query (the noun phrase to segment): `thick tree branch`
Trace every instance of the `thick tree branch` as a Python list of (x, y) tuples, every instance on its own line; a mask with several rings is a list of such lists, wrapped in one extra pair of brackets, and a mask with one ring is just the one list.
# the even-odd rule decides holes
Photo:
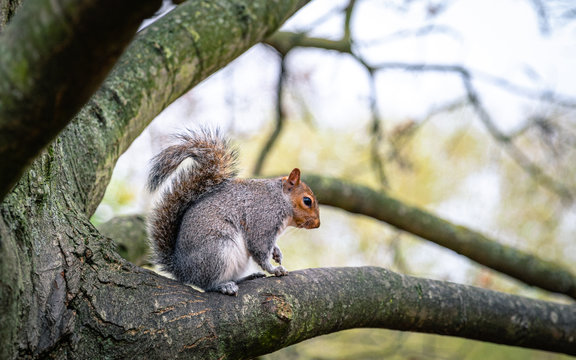
[[(453, 224), (428, 212), (406, 204), (380, 191), (376, 191), (367, 187), (336, 179), (313, 175), (305, 175), (304, 180), (313, 189), (321, 204), (337, 207), (350, 212), (372, 217), (407, 232), (411, 233), (461, 254), (480, 264), (507, 275), (532, 286), (536, 286), (546, 290), (567, 295), (576, 299), (576, 276), (569, 270), (559, 264), (546, 261), (538, 257), (502, 244), (496, 240), (462, 226)], [(106, 226), (106, 233), (120, 246), (127, 243), (128, 235), (126, 229), (131, 229), (129, 240), (136, 249), (148, 246), (142, 217), (121, 217), (111, 220)], [(128, 250), (123, 256), (130, 261), (139, 261)], [(134, 236), (134, 229), (141, 229)]]
[(289, 17), (309, 0), (239, 1), (220, 0), (216, 1), (191, 0), (182, 4), (139, 34), (101, 88), (82, 110), (68, 129), (69, 136), (63, 137), (65, 153), (70, 155), (67, 163), (83, 163), (75, 169), (75, 177), (82, 180), (78, 184), (78, 202), (84, 206), (88, 215), (94, 212), (102, 197), (111, 175), (112, 164), (154, 117), (181, 95), (276, 30)]
[[(103, 281), (108, 266), (118, 269), (118, 263), (107, 264), (114, 252), (109, 250), (109, 242), (101, 237), (88, 220), (102, 197), (116, 160), (152, 118), (173, 100), (272, 32), (307, 1), (268, 1), (211, 1), (189, 0), (160, 21), (143, 31), (97, 93), (60, 135), (34, 162), (11, 192), (0, 204), (0, 300), (3, 307), (0, 316), (0, 358), (29, 357), (47, 357), (51, 352), (74, 358), (78, 329), (89, 334), (82, 340), (93, 339), (94, 328), (85, 327), (83, 321), (86, 314), (72, 309), (71, 304), (93, 280)], [(38, 102), (47, 103), (59, 97), (50, 89)], [(116, 19), (119, 24), (130, 19), (117, 19), (111, 12), (115, 5), (106, 10), (107, 20)], [(60, 50), (67, 43), (61, 43), (54, 50)], [(49, 109), (47, 116), (52, 116), (55, 109)], [(60, 64), (66, 71), (67, 60)], [(72, 84), (79, 83), (75, 79), (68, 77)], [(1, 136), (7, 136), (7, 130), (3, 129)], [(96, 26), (86, 31), (96, 32)], [(0, 56), (7, 56), (2, 48)], [(26, 139), (20, 138), (20, 147)], [(17, 26), (14, 19), (10, 26)]]
[(29, 0), (24, 3), (0, 36), (0, 201), (5, 196), (39, 152), (52, 141), (99, 86), (135, 33), (142, 20), (153, 13), (161, 4), (160, 0), (131, 1), (97, 0), (84, 1), (62, 0), (57, 3), (47, 0)]
[(149, 250), (148, 237), (146, 227), (146, 222), (144, 217), (140, 215), (128, 215), (115, 217), (97, 227), (102, 235), (112, 239), (116, 245), (118, 253), (124, 258), (136, 265), (140, 266), (149, 264)]
[(564, 294), (576, 299), (576, 276), (570, 271), (559, 264), (550, 262), (500, 243), (496, 240), (462, 226), (455, 225), (428, 212), (406, 204), (388, 195), (384, 192), (378, 192), (367, 187), (335, 179), (312, 175), (307, 175), (303, 179), (314, 191), (320, 203), (340, 208), (350, 212), (366, 215), (385, 222), (400, 229), (416, 235), (459, 253), (478, 263), (531, 285), (550, 291)]
[[(121, 273), (100, 273), (98, 281), (75, 300), (73, 306), (85, 315), (83, 333), (92, 332), (93, 336), (80, 337), (79, 356), (102, 357), (113, 355), (117, 358), (127, 357), (168, 358), (210, 358), (245, 359), (268, 353), (313, 337), (346, 329), (363, 327), (382, 328), (440, 334), (576, 355), (576, 306), (540, 301), (468, 286), (401, 275), (376, 267), (313, 269), (291, 272), (287, 277), (258, 279), (241, 284), (238, 298), (215, 293), (201, 293), (189, 287), (150, 273), (124, 267)], [(143, 346), (151, 334), (156, 338), (153, 345)], [(124, 302), (125, 298), (135, 299), (130, 305)], [(93, 342), (95, 336), (105, 342)]]

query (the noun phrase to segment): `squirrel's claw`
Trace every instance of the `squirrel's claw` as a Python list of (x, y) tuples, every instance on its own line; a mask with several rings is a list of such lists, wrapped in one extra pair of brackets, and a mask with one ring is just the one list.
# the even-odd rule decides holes
[(274, 270), (274, 275), (278, 277), (280, 276), (284, 276), (288, 274), (287, 270), (282, 266), (277, 266)]
[(238, 285), (235, 282), (231, 281), (216, 286), (216, 290), (224, 294), (228, 295), (237, 296), (237, 294), (239, 289)]

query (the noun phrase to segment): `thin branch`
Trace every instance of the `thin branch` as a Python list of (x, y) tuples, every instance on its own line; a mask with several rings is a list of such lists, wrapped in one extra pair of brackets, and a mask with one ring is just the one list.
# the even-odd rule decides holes
[(441, 34), (449, 36), (458, 40), (461, 40), (461, 36), (451, 27), (443, 25), (433, 24), (429, 24), (415, 29), (404, 29), (380, 38), (355, 42), (355, 44), (364, 47), (372, 47), (395, 41), (403, 40), (407, 38), (423, 37), (431, 35)]
[(484, 125), (490, 134), (497, 142), (501, 144), (508, 153), (517, 164), (538, 183), (559, 196), (563, 201), (570, 202), (574, 201), (574, 191), (547, 174), (543, 169), (530, 159), (513, 143), (511, 138), (499, 130), (490, 115), (482, 105), (475, 89), (472, 84), (473, 72), (459, 65), (419, 64), (409, 64), (403, 63), (392, 62), (379, 64), (376, 69), (380, 70), (393, 70), (391, 69), (419, 72), (442, 72), (455, 73), (462, 79), (464, 88), (469, 102)]
[[(472, 85), (472, 79), (476, 77), (499, 87), (509, 92), (528, 98), (551, 103), (559, 106), (572, 108), (576, 107), (576, 99), (557, 94), (532, 90), (512, 83), (505, 79), (480, 72), (470, 70), (460, 65), (390, 62), (373, 65), (368, 64), (358, 55), (353, 52), (350, 41), (345, 39), (335, 41), (308, 37), (304, 34), (282, 33), (268, 39), (269, 43), (282, 53), (286, 53), (295, 47), (311, 47), (337, 51), (351, 55), (368, 71), (371, 77), (376, 71), (401, 70), (415, 72), (439, 72), (454, 73), (462, 78), (467, 97), (477, 114), (495, 140), (502, 145), (507, 152), (518, 165), (538, 183), (556, 194), (564, 201), (570, 203), (575, 199), (574, 191), (545, 172), (542, 168), (532, 161), (513, 143), (511, 138), (503, 133), (498, 129), (488, 113), (481, 105), (477, 93)], [(371, 153), (373, 162), (381, 178), (383, 173), (374, 151), (379, 141), (372, 141)], [(379, 123), (373, 120), (372, 128), (378, 130)], [(373, 119), (377, 119), (374, 110), (374, 106), (371, 105)], [(374, 97), (373, 91), (370, 96)]]
[(253, 170), (253, 174), (257, 176), (261, 175), (262, 169), (265, 161), (276, 142), (282, 130), (285, 119), (285, 113), (283, 103), (284, 94), (285, 88), (284, 84), (287, 76), (286, 71), (286, 55), (280, 55), (280, 68), (277, 85), (276, 94), (276, 117), (275, 126), (267, 141), (260, 152), (259, 156)]
[(370, 92), (369, 105), (372, 118), (370, 131), (371, 135), (371, 142), (370, 149), (372, 165), (376, 173), (379, 184), (384, 187), (388, 187), (389, 185), (380, 152), (380, 148), (382, 144), (383, 138), (382, 119), (379, 110), (375, 74), (373, 70), (365, 66), (368, 72), (369, 76)]
[(348, 4), (345, 11), (344, 29), (342, 41), (352, 42), (351, 27), (351, 23), (352, 17), (357, 1), (355, 0), (349, 0)]
[(333, 40), (322, 38), (308, 36), (303, 33), (295, 33), (282, 31), (278, 31), (271, 36), (267, 38), (264, 42), (274, 48), (280, 53), (285, 55), (291, 50), (296, 47), (315, 48), (337, 51), (343, 53), (352, 54), (351, 45), (349, 41), (343, 40)]
[(492, 137), (502, 145), (512, 159), (528, 174), (538, 183), (559, 196), (562, 201), (569, 203), (574, 202), (574, 190), (561, 183), (546, 173), (543, 169), (530, 159), (513, 143), (511, 138), (500, 131), (496, 126), (491, 116), (482, 105), (477, 93), (473, 86), (469, 76), (463, 76), (462, 78), (470, 103)]
[(529, 0), (530, 3), (535, 10), (538, 21), (540, 32), (545, 35), (547, 35), (550, 33), (549, 14), (545, 2), (538, 0)]
[(532, 286), (536, 286), (549, 291), (564, 294), (576, 299), (576, 276), (569, 270), (559, 264), (543, 260), (534, 255), (526, 253), (503, 244), (496, 240), (462, 226), (453, 224), (428, 212), (407, 204), (394, 198), (382, 191), (378, 192), (367, 187), (336, 179), (312, 175), (307, 175), (303, 179), (314, 191), (320, 203), (337, 207), (350, 212), (369, 216), (387, 223), (397, 228), (413, 234), (456, 252), (482, 265), (486, 266)]
[(363, 61), (352, 49), (351, 42), (345, 39), (333, 40), (308, 36), (304, 33), (278, 32), (266, 40), (266, 43), (274, 47), (281, 53), (285, 53), (296, 47), (314, 48), (337, 51), (346, 54), (351, 55), (363, 65), (368, 67), (376, 71), (383, 70), (401, 70), (419, 72), (450, 72), (457, 73), (481, 80), (494, 85), (511, 93), (530, 99), (546, 102), (563, 107), (572, 108), (576, 108), (576, 98), (569, 96), (549, 91), (541, 91), (518, 85), (504, 78), (485, 73), (480, 71), (466, 68), (460, 65), (415, 63), (389, 62), (371, 65)]

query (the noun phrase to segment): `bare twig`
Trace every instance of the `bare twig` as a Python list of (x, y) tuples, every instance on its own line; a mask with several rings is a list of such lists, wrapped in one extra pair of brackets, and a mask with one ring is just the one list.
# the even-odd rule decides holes
[(546, 91), (540, 91), (517, 85), (503, 78), (470, 69), (458, 64), (454, 65), (418, 63), (388, 62), (373, 65), (369, 64), (359, 55), (355, 53), (352, 47), (349, 26), (351, 10), (350, 9), (355, 2), (351, 1), (347, 9), (345, 25), (344, 39), (338, 40), (329, 40), (310, 37), (304, 34), (282, 33), (276, 35), (269, 39), (269, 43), (284, 54), (294, 47), (313, 47), (337, 51), (351, 55), (362, 66), (366, 69), (369, 75), (371, 91), (370, 106), (373, 118), (371, 127), (373, 138), (371, 149), (372, 160), (381, 180), (385, 180), (382, 164), (377, 151), (382, 137), (380, 119), (377, 108), (374, 81), (375, 73), (379, 71), (400, 70), (415, 72), (435, 72), (454, 73), (462, 79), (467, 102), (471, 105), (491, 136), (503, 147), (516, 163), (538, 183), (560, 196), (565, 201), (572, 202), (574, 198), (574, 191), (548, 174), (513, 143), (513, 134), (507, 135), (498, 128), (491, 116), (480, 102), (478, 94), (472, 83), (474, 78), (494, 85), (510, 93), (522, 96), (526, 98), (550, 103), (561, 107), (576, 108), (576, 99), (564, 95)]
[(468, 102), (467, 98), (459, 98), (434, 107), (427, 112), (426, 116), (418, 121), (409, 121), (406, 123), (401, 125), (400, 129), (393, 129), (389, 140), (391, 146), (387, 158), (393, 160), (400, 161), (401, 165), (404, 163), (400, 154), (402, 149), (417, 133), (422, 127), (438, 114), (442, 114), (449, 113), (468, 106)]
[(367, 41), (355, 42), (359, 45), (363, 47), (370, 47), (380, 45), (394, 41), (402, 40), (408, 38), (420, 37), (435, 34), (442, 34), (450, 36), (457, 39), (461, 38), (457, 32), (452, 28), (448, 26), (442, 25), (433, 24), (429, 24), (415, 29), (404, 29), (378, 39), (366, 40)]
[(349, 0), (348, 6), (346, 8), (345, 13), (344, 30), (344, 34), (342, 40), (350, 42), (352, 38), (351, 34), (351, 30), (350, 26), (353, 12), (356, 4), (356, 0)]
[(286, 58), (284, 54), (280, 54), (280, 69), (277, 86), (276, 107), (276, 119), (275, 126), (273, 130), (261, 151), (252, 173), (256, 176), (261, 175), (262, 169), (267, 158), (272, 148), (276, 142), (283, 128), (285, 117), (285, 113), (283, 107), (284, 84), (286, 79)]
[(548, 10), (544, 1), (538, 0), (528, 0), (534, 9), (536, 13), (538, 20), (540, 31), (543, 34), (547, 35), (550, 31), (550, 27)]
[(380, 112), (378, 107), (377, 94), (375, 82), (375, 75), (371, 68), (367, 68), (369, 73), (370, 95), (369, 101), (370, 103), (370, 110), (372, 117), (370, 130), (371, 134), (371, 146), (370, 148), (372, 164), (377, 176), (379, 182), (381, 186), (388, 187), (388, 182), (380, 152), (380, 148), (384, 137)]
[(462, 78), (470, 103), (492, 137), (502, 145), (512, 159), (528, 174), (538, 183), (555, 193), (563, 200), (570, 203), (574, 201), (574, 190), (569, 188), (549, 175), (539, 166), (527, 157), (522, 150), (515, 145), (510, 137), (502, 133), (496, 126), (491, 116), (482, 105), (477, 93), (473, 86), (469, 76), (463, 76)]
[(490, 115), (481, 103), (477, 92), (472, 83), (473, 73), (461, 65), (411, 64), (391, 62), (381, 64), (374, 68), (382, 71), (391, 69), (402, 70), (417, 72), (449, 72), (457, 74), (462, 80), (468, 101), (490, 134), (497, 142), (501, 144), (514, 161), (538, 183), (558, 195), (563, 201), (572, 202), (574, 199), (574, 191), (552, 177), (546, 173), (543, 169), (530, 159), (512, 142), (512, 138), (504, 133), (498, 128)]

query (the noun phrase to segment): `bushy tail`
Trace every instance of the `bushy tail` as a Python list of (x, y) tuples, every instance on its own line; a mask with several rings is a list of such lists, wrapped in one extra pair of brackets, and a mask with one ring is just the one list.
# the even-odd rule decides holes
[[(149, 235), (155, 255), (155, 261), (166, 271), (173, 273), (172, 262), (172, 256), (176, 239), (183, 216), (186, 210), (204, 194), (210, 191), (216, 186), (237, 176), (237, 153), (217, 131), (213, 132), (205, 129), (195, 132), (191, 131), (178, 135), (179, 143), (165, 149), (152, 159), (152, 166), (148, 181), (148, 187), (150, 191), (156, 191), (172, 174), (171, 184), (164, 189), (149, 217), (148, 224)], [(175, 172), (182, 162), (190, 157), (195, 161), (194, 165)]]

